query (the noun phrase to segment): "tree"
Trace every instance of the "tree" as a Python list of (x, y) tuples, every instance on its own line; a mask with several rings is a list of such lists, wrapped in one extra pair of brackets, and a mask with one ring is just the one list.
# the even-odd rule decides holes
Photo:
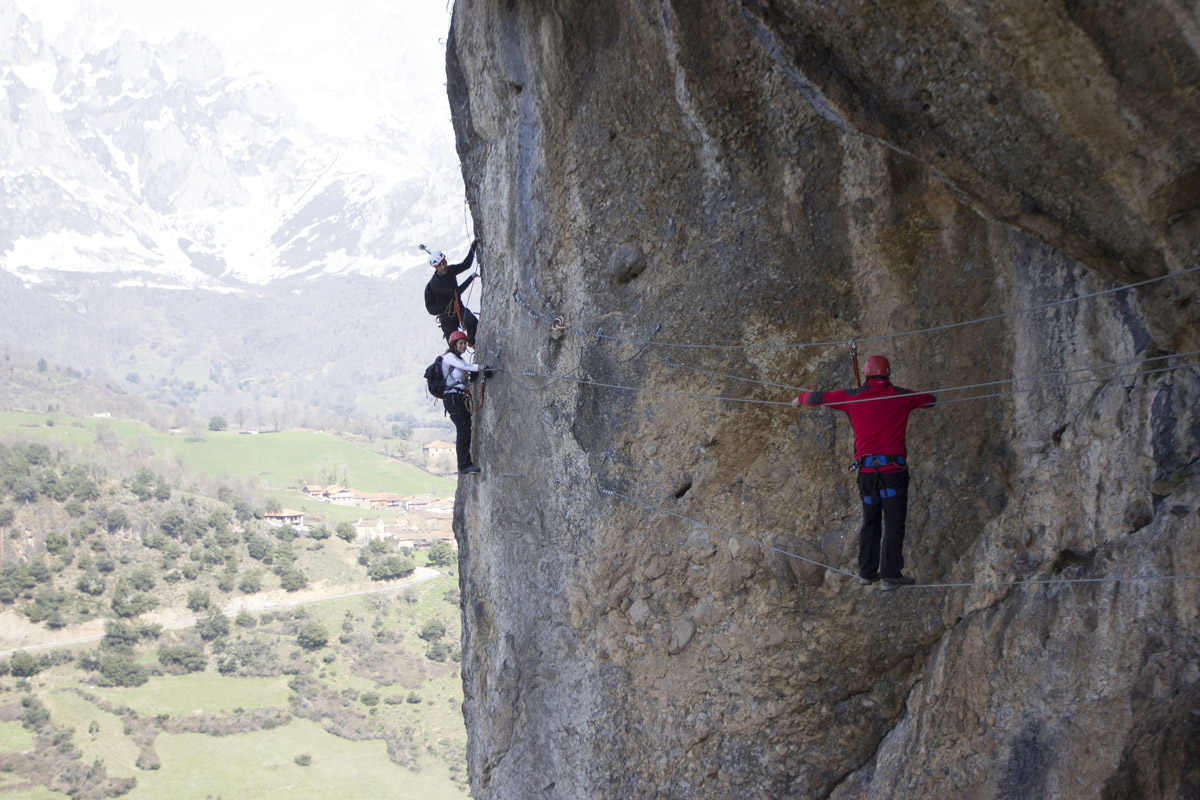
[(55, 531), (47, 534), (46, 543), (46, 547), (47, 551), (55, 555), (61, 555), (70, 545), (70, 540), (67, 534)]
[(304, 650), (313, 651), (324, 648), (328, 641), (328, 633), (324, 627), (319, 623), (315, 622), (309, 622), (301, 628), (298, 633), (297, 642)]
[(376, 560), (368, 569), (368, 575), (373, 580), (389, 580), (410, 575), (415, 569), (415, 565), (412, 559), (405, 556), (396, 554), (383, 557)]
[(159, 663), (165, 668), (190, 673), (202, 671), (207, 667), (207, 658), (203, 650), (199, 647), (184, 645), (175, 646), (166, 644), (158, 646), (157, 655)]
[(30, 677), (40, 672), (41, 666), (36, 658), (32, 655), (24, 651), (18, 651), (11, 656), (10, 667), (11, 674), (15, 677)]
[(83, 593), (94, 596), (99, 596), (105, 591), (106, 583), (104, 579), (94, 565), (81, 573), (76, 583), (76, 588)]
[(187, 601), (187, 608), (192, 611), (199, 612), (209, 608), (210, 602), (210, 596), (208, 592), (201, 589), (194, 589), (188, 592)]
[(110, 650), (119, 650), (131, 653), (139, 638), (138, 630), (132, 625), (121, 620), (106, 620), (104, 626), (105, 633), (101, 640), (101, 647)]
[(258, 592), (262, 589), (260, 573), (254, 572), (247, 572), (241, 576), (238, 585), (239, 590), (245, 594), (253, 594)]
[(353, 525), (347, 522), (342, 522), (337, 525), (336, 532), (337, 537), (342, 539), (351, 544), (357, 537), (357, 533)]
[(271, 563), (273, 559), (273, 548), (270, 541), (261, 535), (253, 534), (247, 542), (247, 549), (250, 557), (265, 563)]
[(444, 622), (437, 618), (433, 618), (426, 622), (419, 634), (420, 638), (427, 641), (436, 641), (441, 639), (446, 633), (446, 626)]
[(301, 590), (307, 586), (307, 578), (298, 568), (293, 568), (281, 574), (281, 587), (290, 592)]
[(444, 662), (451, 656), (451, 649), (449, 645), (439, 640), (431, 643), (426, 653), (426, 657), (433, 661), (440, 662)]
[(109, 686), (130, 687), (140, 686), (147, 682), (148, 674), (145, 669), (132, 660), (130, 656), (122, 654), (111, 654), (101, 656), (100, 663), (101, 685)]
[(26, 475), (18, 478), (14, 481), (10, 489), (10, 493), (14, 500), (25, 503), (30, 503), (37, 499), (39, 491), (39, 482), (31, 476)]
[(156, 582), (155, 572), (149, 566), (143, 566), (133, 572), (129, 575), (129, 582), (132, 587), (139, 591), (150, 591), (154, 586)]
[(12, 524), (15, 518), (15, 513), (12, 508), (6, 507), (0, 507), (0, 528), (6, 528)]
[(195, 628), (202, 640), (209, 641), (228, 635), (230, 628), (229, 619), (219, 611), (213, 610), (205, 617), (197, 621)]
[(428, 563), (435, 566), (454, 566), (457, 562), (457, 554), (447, 541), (442, 540), (438, 540), (430, 547), (428, 555)]
[(31, 443), (24, 448), (24, 456), (27, 463), (31, 466), (40, 466), (49, 465), (53, 460), (51, 452), (47, 445), (40, 443)]
[(215, 432), (224, 431), (229, 427), (225, 418), (221, 416), (212, 416), (208, 423), (208, 429)]
[(187, 518), (180, 508), (175, 507), (168, 510), (160, 522), (160, 527), (164, 533), (173, 538), (179, 539), (187, 524)]
[(37, 363), (37, 368), (40, 373), (46, 372), (48, 368), (48, 365), (45, 358), (41, 358)]
[(120, 507), (109, 509), (105, 522), (105, 527), (110, 533), (114, 533), (125, 528), (129, 527), (129, 519), (127, 514), (124, 509)]

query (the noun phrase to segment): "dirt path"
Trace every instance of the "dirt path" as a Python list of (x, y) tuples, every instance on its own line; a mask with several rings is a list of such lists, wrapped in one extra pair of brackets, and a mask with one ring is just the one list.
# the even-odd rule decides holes
[[(307, 589), (289, 593), (281, 589), (233, 598), (221, 608), (222, 613), (231, 617), (242, 611), (253, 612), (298, 606), (331, 599), (397, 591), (436, 578), (442, 573), (430, 567), (418, 567), (412, 576), (401, 580), (388, 582), (384, 585), (374, 582), (328, 586), (318, 583)], [(14, 611), (10, 610), (0, 614), (0, 649), (0, 657), (8, 656), (19, 650), (29, 651), (74, 645), (97, 641), (102, 638), (104, 619), (98, 619), (53, 631), (42, 625), (36, 625)], [(160, 624), (166, 629), (176, 629), (189, 627), (202, 617), (185, 608), (170, 607), (155, 610), (143, 615), (138, 619)]]

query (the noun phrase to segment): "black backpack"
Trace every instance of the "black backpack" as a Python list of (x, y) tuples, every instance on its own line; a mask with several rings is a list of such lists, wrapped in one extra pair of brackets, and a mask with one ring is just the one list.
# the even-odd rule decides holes
[(438, 399), (443, 399), (445, 394), (446, 388), (445, 376), (443, 371), (442, 356), (438, 356), (426, 369), (424, 375), (427, 385), (428, 392), (434, 397)]

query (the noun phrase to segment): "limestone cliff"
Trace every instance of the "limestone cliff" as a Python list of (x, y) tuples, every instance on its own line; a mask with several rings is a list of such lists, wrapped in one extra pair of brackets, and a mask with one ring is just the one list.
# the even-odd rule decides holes
[[(1185, 0), (728, 0), (457, 0), (448, 50), (450, 100), (488, 287), (478, 358), (500, 366), (476, 421), (475, 457), (485, 472), (459, 486), (455, 526), (461, 549), (465, 705), (473, 796), (481, 798), (1169, 798), (1200, 795), (1200, 580), (1111, 580), (1116, 577), (1200, 575), (1200, 372), (1200, 279), (1187, 271), (1200, 260), (1200, 15)], [(846, 346), (777, 347), (855, 339), (892, 360), (899, 385), (930, 390), (984, 384), (976, 390), (941, 392), (937, 409), (914, 414), (908, 433), (913, 476), (905, 570), (930, 587), (882, 593), (836, 570), (854, 572), (859, 505), (848, 465), (853, 445), (844, 414), (787, 407), (794, 390), (853, 385)], [(1070, 299), (1165, 275), (1156, 283), (1081, 300)], [(983, 318), (989, 321), (902, 336), (896, 334)]]

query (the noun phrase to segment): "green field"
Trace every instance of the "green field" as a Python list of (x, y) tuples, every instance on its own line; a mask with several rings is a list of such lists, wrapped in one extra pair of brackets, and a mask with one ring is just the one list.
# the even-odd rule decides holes
[(109, 775), (119, 777), (136, 777), (140, 772), (135, 766), (138, 755), (138, 748), (129, 737), (124, 735), (122, 720), (116, 715), (100, 709), (76, 693), (67, 691), (49, 694), (43, 700), (56, 722), (74, 728), (77, 732), (73, 739), (74, 743), (81, 750), (83, 763), (91, 763), (97, 759), (104, 763)]
[(370, 492), (392, 492), (404, 496), (426, 492), (445, 498), (454, 494), (456, 482), (430, 474), (412, 465), (379, 455), (331, 434), (302, 430), (250, 435), (228, 431), (218, 432), (204, 431), (198, 437), (160, 432), (145, 424), (124, 420), (53, 416), (54, 425), (45, 424), (49, 416), (0, 411), (0, 432), (85, 450), (95, 445), (97, 426), (105, 423), (126, 443), (150, 446), (157, 455), (178, 457), (193, 470), (218, 478), (250, 476), (269, 489), (301, 488), (304, 484), (322, 483), (323, 473), (336, 473), (338, 480), (355, 489)]
[[(416, 774), (389, 761), (384, 742), (376, 740), (353, 742), (334, 736), (313, 722), (297, 719), (278, 729), (217, 738), (198, 734), (160, 734), (154, 744), (162, 762), (162, 769), (139, 774), (137, 786), (126, 798), (171, 798), (179, 800), (225, 797), (247, 800), (292, 800), (296, 798), (321, 798), (325, 800), (356, 800), (386, 796), (400, 800), (439, 800), (466, 796), (447, 780), (446, 770), (429, 765)], [(313, 758), (310, 766), (297, 765), (296, 757), (307, 753)]]
[(34, 745), (34, 735), (19, 722), (10, 721), (8, 722), (0, 722), (0, 752), (17, 752), (32, 749)]
[(95, 695), (117, 706), (126, 706), (142, 714), (153, 716), (160, 714), (187, 714), (197, 710), (214, 711), (232, 711), (238, 708), (247, 709), (288, 705), (287, 677), (269, 678), (255, 678), (249, 677), (230, 679), (213, 672), (207, 671), (185, 675), (162, 677), (136, 689), (110, 688), (96, 688), (91, 690)]

